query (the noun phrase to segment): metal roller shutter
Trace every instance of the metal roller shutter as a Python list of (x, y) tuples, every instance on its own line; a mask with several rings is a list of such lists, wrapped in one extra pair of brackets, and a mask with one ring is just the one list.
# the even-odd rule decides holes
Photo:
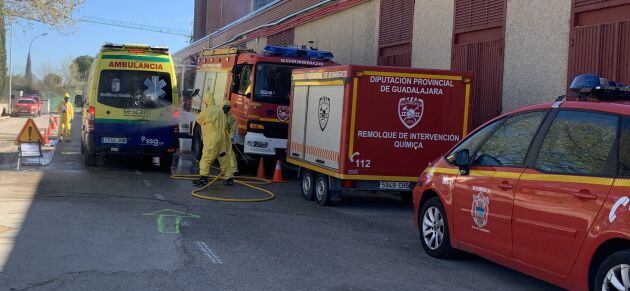
[(608, 0), (573, 0), (569, 53), (569, 64), (567, 80), (569, 84), (576, 75), (589, 73), (596, 74), (609, 79), (626, 84), (630, 83), (630, 39), (630, 1)]
[(499, 115), (502, 110), (502, 89), (503, 81), (505, 20), (506, 0), (455, 0), (454, 30), (453, 34), (452, 69), (474, 71), (473, 112), (471, 119), (471, 124), (476, 127)]
[(411, 43), (413, 31), (413, 26), (414, 0), (381, 0), (380, 5), (379, 36), (379, 54), (378, 65), (411, 67)]

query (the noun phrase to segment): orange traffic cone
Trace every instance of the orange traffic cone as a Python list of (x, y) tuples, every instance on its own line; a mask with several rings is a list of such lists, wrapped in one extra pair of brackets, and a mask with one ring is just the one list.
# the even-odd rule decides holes
[(58, 130), (58, 117), (52, 117), (52, 115), (49, 119), (49, 128), (51, 132)]
[(47, 128), (44, 133), (43, 138), (43, 143), (44, 145), (48, 145), (50, 141), (49, 138), (49, 128)]
[(287, 181), (283, 180), (282, 175), (281, 162), (282, 161), (278, 160), (277, 161), (274, 174), (272, 181), (274, 183), (283, 183)]
[(266, 176), (264, 166), (264, 159), (262, 156), (260, 159), (256, 177), (260, 179), (266, 179)]

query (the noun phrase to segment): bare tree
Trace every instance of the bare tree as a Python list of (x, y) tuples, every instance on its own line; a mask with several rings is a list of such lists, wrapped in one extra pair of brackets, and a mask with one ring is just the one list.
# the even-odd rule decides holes
[(55, 28), (62, 29), (66, 29), (74, 26), (75, 22), (71, 19), (72, 12), (84, 3), (84, 0), (4, 0), (0, 0), (0, 10), (3, 16), (11, 18), (15, 17), (47, 24)]

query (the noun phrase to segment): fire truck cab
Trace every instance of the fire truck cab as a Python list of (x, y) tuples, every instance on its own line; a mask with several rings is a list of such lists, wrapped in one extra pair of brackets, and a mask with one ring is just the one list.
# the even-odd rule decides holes
[(334, 65), (332, 52), (286, 47), (268, 46), (260, 54), (250, 50), (226, 49), (204, 50), (198, 61), (193, 94), (183, 97), (183, 110), (193, 114), (182, 114), (181, 129), (187, 129), (192, 138), (192, 151), (198, 157), (203, 147), (199, 125), (195, 123), (196, 116), (204, 107), (203, 96), (210, 94), (219, 106), (230, 104), (232, 113), (236, 119), (238, 130), (232, 142), (242, 147), (244, 154), (274, 156), (280, 150), (285, 150), (287, 145), (288, 125), (290, 114), (289, 104), (290, 100), (292, 70), (296, 68), (319, 67)]

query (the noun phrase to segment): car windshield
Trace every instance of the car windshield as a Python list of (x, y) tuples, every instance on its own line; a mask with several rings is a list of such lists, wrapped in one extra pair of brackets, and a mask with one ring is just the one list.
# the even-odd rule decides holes
[(29, 99), (22, 99), (17, 101), (19, 102), (17, 103), (26, 104), (34, 104), (35, 102), (35, 100)]
[(291, 87), (291, 76), (293, 68), (300, 68), (297, 66), (293, 66), (263, 63), (257, 65), (256, 69), (254, 97), (254, 100), (273, 103), (285, 104), (289, 104), (289, 95)]
[(128, 108), (151, 109), (164, 107), (172, 104), (172, 89), (170, 75), (164, 72), (136, 71), (128, 70), (104, 70), (101, 72), (98, 90), (98, 102), (105, 105), (120, 108)]

